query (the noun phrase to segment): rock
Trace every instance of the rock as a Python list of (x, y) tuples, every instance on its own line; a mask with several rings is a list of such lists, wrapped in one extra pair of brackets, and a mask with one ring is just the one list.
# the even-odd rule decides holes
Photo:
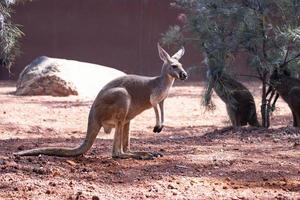
[(169, 189), (177, 189), (172, 185), (170, 184), (166, 187)]
[(64, 96), (75, 95), (92, 96), (92, 97), (96, 96), (103, 86), (115, 78), (125, 75), (126, 74), (113, 68), (103, 66), (94, 64), (65, 59), (51, 58), (44, 56), (42, 56), (37, 58), (28, 65), (25, 68), (20, 74), (17, 84), (16, 95), (41, 95)]
[(0, 165), (5, 165), (7, 163), (4, 159), (0, 159)]
[(37, 174), (42, 175), (46, 174), (47, 173), (46, 170), (45, 170), (42, 168), (33, 168), (32, 171)]
[(92, 196), (92, 200), (99, 200), (101, 199), (97, 196)]

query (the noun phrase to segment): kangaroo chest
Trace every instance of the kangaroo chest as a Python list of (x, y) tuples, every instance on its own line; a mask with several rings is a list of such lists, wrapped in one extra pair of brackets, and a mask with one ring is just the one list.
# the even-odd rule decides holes
[(150, 97), (150, 103), (153, 105), (157, 104), (162, 101), (166, 98), (167, 98), (167, 97), (169, 93), (170, 87), (163, 87), (165, 88), (160, 88), (154, 89), (154, 90)]

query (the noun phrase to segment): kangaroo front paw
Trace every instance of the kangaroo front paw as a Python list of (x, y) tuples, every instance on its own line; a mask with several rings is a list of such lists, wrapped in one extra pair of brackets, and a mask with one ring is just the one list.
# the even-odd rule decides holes
[(162, 130), (164, 126), (162, 125), (158, 126), (155, 126), (153, 130), (154, 133), (160, 133)]

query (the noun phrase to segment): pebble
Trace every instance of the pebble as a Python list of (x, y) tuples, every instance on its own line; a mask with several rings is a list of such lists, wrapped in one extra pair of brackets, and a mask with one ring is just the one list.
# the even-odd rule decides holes
[(57, 184), (53, 182), (49, 182), (49, 185), (53, 187), (57, 186), (55, 185)]
[(172, 185), (170, 184), (166, 187), (169, 189), (177, 189)]
[(38, 174), (43, 174), (43, 171), (41, 169), (37, 168), (33, 168), (32, 171)]
[(2, 159), (0, 161), (0, 165), (5, 165), (6, 163), (6, 161)]
[(92, 195), (92, 200), (100, 200), (100, 198), (99, 197), (94, 195), (93, 197)]

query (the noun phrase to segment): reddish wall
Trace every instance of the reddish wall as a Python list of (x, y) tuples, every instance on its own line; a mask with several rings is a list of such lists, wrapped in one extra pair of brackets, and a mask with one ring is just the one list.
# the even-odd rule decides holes
[[(161, 62), (157, 54), (156, 44), (160, 38), (162, 32), (166, 31), (169, 25), (175, 24), (178, 11), (169, 7), (171, 0), (62, 0), (36, 0), (31, 3), (17, 6), (14, 18), (15, 22), (22, 25), (22, 29), (26, 35), (22, 40), (22, 55), (18, 58), (16, 63), (13, 67), (14, 79), (17, 79), (18, 75), (23, 68), (35, 58), (42, 55), (53, 57), (72, 59), (105, 65), (115, 67), (128, 73), (132, 73), (148, 75), (153, 75), (160, 72)], [(196, 52), (192, 55), (191, 51), (187, 50), (187, 55), (183, 59), (184, 65), (191, 65), (196, 62), (200, 62)], [(8, 74), (1, 68), (0, 79), (8, 79)]]

